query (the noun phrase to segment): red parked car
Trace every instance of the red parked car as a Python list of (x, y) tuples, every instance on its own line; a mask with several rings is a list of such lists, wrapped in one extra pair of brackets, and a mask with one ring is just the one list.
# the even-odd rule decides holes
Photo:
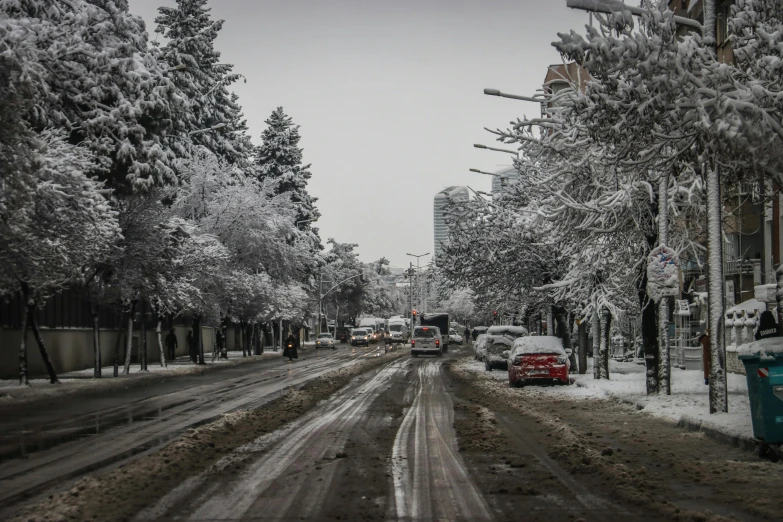
[(553, 336), (528, 336), (515, 339), (509, 355), (508, 373), (510, 386), (517, 386), (534, 383), (570, 384), (569, 377), (570, 362), (566, 351), (563, 347), (560, 338)]

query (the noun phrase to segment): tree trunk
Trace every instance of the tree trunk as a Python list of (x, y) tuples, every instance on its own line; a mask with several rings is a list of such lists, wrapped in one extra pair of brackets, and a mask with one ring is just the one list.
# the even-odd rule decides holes
[[(670, 374), (670, 342), (668, 333), (669, 311), (669, 297), (663, 297), (658, 304), (658, 343), (659, 365), (659, 392), (662, 391), (667, 395), (671, 395)], [(668, 242), (668, 172), (664, 172), (659, 182), (658, 193), (658, 234), (659, 246), (665, 246)]]
[(669, 297), (663, 297), (658, 305), (658, 341), (660, 358), (659, 369), (659, 383), (660, 387), (659, 390), (667, 395), (671, 395), (671, 390), (670, 339), (668, 334), (669, 314)]
[(196, 346), (198, 350), (198, 365), (205, 365), (204, 354), (203, 337), (201, 329), (201, 317), (199, 314), (194, 320), (194, 324), (193, 326)]
[(578, 374), (585, 374), (587, 369), (587, 347), (588, 341), (586, 320), (583, 317), (578, 324), (578, 343), (579, 347), (578, 370)]
[[(235, 350), (238, 351), (242, 349), (241, 334), (241, 330), (237, 322), (232, 321), (233, 328), (234, 332), (235, 344)], [(244, 350), (243, 355), (244, 357)]]
[(146, 317), (145, 313), (146, 309), (144, 296), (140, 301), (140, 318), (141, 322), (140, 329), (140, 333), (141, 337), (139, 347), (140, 371), (144, 372), (148, 372), (147, 359), (147, 338)]
[(128, 314), (125, 360), (123, 374), (129, 374), (131, 361), (132, 349), (133, 325), (137, 300), (133, 299), (130, 303)]
[(547, 327), (546, 335), (552, 336), (555, 335), (555, 331), (553, 317), (553, 306), (548, 306), (546, 313), (546, 329)]
[[(565, 308), (560, 306), (554, 306), (552, 309), (554, 317), (554, 327), (555, 335), (562, 340), (564, 349), (571, 349), (571, 334), (568, 319), (569, 315)], [(576, 357), (572, 350), (569, 360), (571, 367), (571, 373), (577, 373)]]
[(57, 384), (59, 383), (54, 366), (50, 359), (41, 335), (37, 323), (34, 313), (35, 306), (31, 301), (28, 305), (28, 310), (29, 320), (33, 333), (35, 339), (39, 349), (40, 355), (46, 367), (50, 380), (50, 384)]
[(29, 385), (28, 367), (27, 362), (26, 341), (28, 326), (28, 318), (26, 302), (22, 306), (22, 324), (21, 341), (19, 351), (19, 364), (20, 376), (19, 374), (20, 385)]
[[(114, 352), (113, 375), (114, 377), (118, 377), (119, 371), (120, 349), (122, 345), (123, 333), (124, 331), (121, 327), (117, 334), (117, 338), (115, 342)], [(124, 320), (124, 313), (121, 319), (121, 325)]]
[(601, 354), (601, 364), (600, 366), (601, 374), (600, 378), (609, 379), (609, 350), (611, 339), (611, 315), (608, 308), (604, 307), (601, 312), (601, 320), (600, 345), (599, 350)]
[(91, 310), (93, 329), (94, 366), (94, 378), (101, 378), (102, 374), (102, 361), (99, 330), (99, 315), (97, 306), (91, 299)]
[(710, 413), (727, 412), (727, 395), (726, 376), (722, 361), (725, 355), (724, 324), (724, 284), (722, 242), (722, 205), (720, 185), (720, 173), (718, 165), (708, 170), (706, 184), (707, 198), (708, 244), (709, 322), (711, 353), (711, 372), (709, 382), (709, 397)]
[(160, 357), (160, 361), (161, 367), (167, 367), (167, 361), (165, 356), (163, 344), (162, 339), (162, 319), (156, 311), (156, 328), (155, 328), (157, 344), (159, 349)]
[(598, 313), (597, 304), (595, 308), (594, 308), (591, 320), (591, 326), (593, 350), (593, 375), (594, 379), (601, 379), (601, 368), (602, 364), (600, 358), (600, 350), (601, 334), (600, 321)]

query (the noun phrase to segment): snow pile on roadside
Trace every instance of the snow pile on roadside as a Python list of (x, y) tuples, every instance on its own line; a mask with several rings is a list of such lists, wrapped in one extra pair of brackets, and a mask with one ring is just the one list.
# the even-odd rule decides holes
[[(594, 380), (590, 367), (585, 375), (572, 375), (576, 385), (568, 386), (530, 386), (525, 389), (534, 395), (538, 394), (581, 399), (601, 399), (612, 398), (635, 405), (648, 413), (677, 423), (683, 421), (700, 425), (733, 437), (752, 438), (752, 427), (746, 377), (738, 374), (728, 374), (727, 384), (729, 413), (709, 414), (709, 387), (704, 384), (702, 371), (672, 369), (672, 395), (646, 396), (645, 366), (624, 362), (610, 361), (610, 380)], [(486, 372), (483, 363), (470, 360), (461, 361), (455, 365), (462, 369), (479, 374), (487, 379), (505, 381), (508, 377), (505, 371)]]

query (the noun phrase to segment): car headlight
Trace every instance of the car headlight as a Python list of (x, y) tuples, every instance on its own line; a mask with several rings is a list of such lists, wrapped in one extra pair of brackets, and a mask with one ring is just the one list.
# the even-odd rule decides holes
[(567, 360), (567, 356), (559, 356), (557, 360), (557, 363), (560, 364), (566, 364), (568, 359)]
[(350, 338), (353, 340), (355, 340), (355, 337), (353, 336)]

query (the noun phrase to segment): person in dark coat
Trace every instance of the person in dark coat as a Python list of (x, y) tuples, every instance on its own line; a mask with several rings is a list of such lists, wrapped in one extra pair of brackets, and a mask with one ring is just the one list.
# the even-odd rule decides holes
[(168, 360), (172, 361), (176, 359), (176, 350), (178, 346), (178, 341), (174, 329), (170, 329), (170, 330), (165, 339), (165, 344), (167, 348), (168, 356)]
[(778, 332), (777, 323), (772, 312), (767, 310), (767, 311), (762, 312), (759, 318), (759, 325), (754, 336), (756, 340), (764, 339), (778, 336)]
[(467, 326), (464, 331), (464, 335), (463, 336), (466, 342), (470, 343), (471, 339), (470, 335), (472, 334)]
[(283, 354), (284, 357), (288, 357), (289, 362), (293, 362), (293, 359), (298, 359), (298, 342), (291, 332), (285, 341), (285, 348)]
[(472, 340), (475, 342), (478, 336), (479, 335), (477, 330), (475, 328), (472, 332)]
[(711, 348), (709, 335), (706, 331), (703, 335), (699, 337), (699, 341), (702, 346), (702, 352), (703, 366), (705, 386), (709, 384), (709, 379), (711, 368)]
[(186, 339), (190, 358), (192, 362), (197, 363), (197, 354), (195, 337), (192, 330), (189, 330)]
[(217, 348), (219, 355), (220, 359), (228, 359), (227, 355), (226, 342), (225, 344), (226, 337), (224, 332), (222, 328), (218, 328), (216, 334), (216, 340)]

